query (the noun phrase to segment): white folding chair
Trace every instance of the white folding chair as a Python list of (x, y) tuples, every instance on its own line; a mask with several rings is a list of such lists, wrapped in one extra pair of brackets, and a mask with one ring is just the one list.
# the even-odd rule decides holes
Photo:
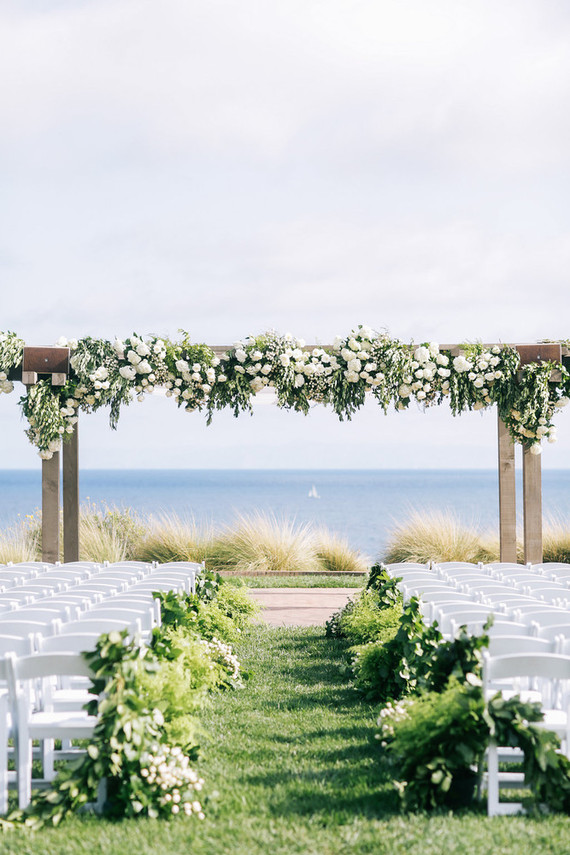
[[(486, 697), (493, 693), (493, 685), (498, 682), (511, 681), (513, 688), (519, 680), (537, 680), (541, 696), (544, 714), (544, 721), (537, 724), (555, 732), (561, 738), (566, 754), (570, 744), (569, 713), (570, 657), (551, 653), (535, 653), (533, 654), (514, 654), (494, 657), (484, 654), (483, 680)], [(518, 772), (499, 772), (499, 761), (508, 762), (509, 756), (494, 740), (490, 740), (487, 755), (487, 774), (488, 816), (517, 813), (523, 808), (521, 803), (501, 802), (499, 796), (501, 786), (524, 788), (524, 776)], [(518, 762), (520, 758), (520, 752), (512, 753), (510, 758)]]
[[(19, 807), (24, 810), (30, 802), (32, 789), (32, 741), (90, 739), (98, 718), (89, 715), (84, 711), (73, 711), (54, 710), (51, 695), (53, 678), (64, 676), (76, 676), (93, 677), (92, 672), (84, 658), (78, 653), (43, 653), (21, 657), (7, 657), (6, 661), (12, 666), (7, 669), (14, 703), (13, 708), (15, 719), (15, 736)], [(53, 773), (53, 769), (46, 769), (43, 776), (48, 780)], [(74, 749), (71, 756), (77, 756), (78, 751)], [(36, 691), (38, 684), (42, 684), (40, 691)]]

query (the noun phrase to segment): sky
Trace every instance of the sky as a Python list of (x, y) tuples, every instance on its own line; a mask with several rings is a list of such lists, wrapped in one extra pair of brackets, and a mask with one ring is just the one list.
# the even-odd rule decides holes
[[(570, 8), (564, 0), (274, 0), (160, 0), (1, 0), (0, 11), (0, 329), (17, 331), (29, 344), (52, 344), (61, 336), (123, 337), (133, 331), (175, 336), (182, 327), (198, 342), (225, 344), (271, 328), (324, 344), (362, 323), (407, 341), (529, 341), (570, 337), (570, 155)], [(446, 408), (385, 416), (371, 403), (348, 425), (320, 407), (306, 417), (277, 411), (267, 397), (259, 399), (254, 417), (220, 414), (209, 429), (202, 415), (178, 412), (171, 401), (159, 396), (125, 410), (117, 433), (109, 432), (104, 414), (81, 418), (81, 464), (85, 467), (493, 468), (496, 464), (496, 414), (469, 414), (454, 421)], [(5, 453), (0, 468), (34, 468), (39, 461), (24, 437), (15, 394), (0, 397), (0, 432)], [(570, 414), (559, 417), (559, 444), (545, 447), (543, 466), (570, 468)]]

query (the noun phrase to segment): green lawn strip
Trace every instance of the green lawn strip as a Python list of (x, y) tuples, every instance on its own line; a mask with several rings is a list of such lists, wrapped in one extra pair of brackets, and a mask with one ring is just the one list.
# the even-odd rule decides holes
[(515, 817), (489, 819), (479, 811), (452, 814), (400, 816), (391, 782), (385, 778), (374, 738), (377, 709), (359, 699), (347, 683), (343, 642), (325, 638), (322, 628), (275, 629), (260, 624), (244, 634), (239, 646), (240, 660), (251, 676), (243, 690), (218, 694), (202, 719), (209, 734), (200, 766), (209, 796), (205, 820), (141, 821), (132, 820), (115, 823), (92, 817), (73, 817), (60, 828), (31, 833), (18, 831), (0, 837), (0, 852), (22, 855), (99, 855), (189, 855), (298, 855), (353, 855), (397, 855), (401, 853), (481, 855), (522, 852), (570, 854), (570, 819), (559, 815), (539, 820)]
[(309, 575), (291, 576), (275, 576), (268, 574), (253, 576), (244, 576), (224, 577), (224, 581), (237, 585), (244, 584), (248, 587), (255, 588), (334, 588), (338, 587), (355, 588), (363, 587), (366, 583), (366, 575), (357, 576), (340, 574), (332, 576)]

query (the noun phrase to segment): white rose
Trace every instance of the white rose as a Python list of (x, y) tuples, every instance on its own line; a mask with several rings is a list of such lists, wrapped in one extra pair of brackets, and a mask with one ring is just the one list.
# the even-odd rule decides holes
[(141, 358), (135, 351), (131, 350), (127, 352), (127, 359), (131, 364), (136, 365), (140, 363), (141, 362)]
[(444, 377), (442, 378), (447, 378), (450, 376), (451, 372), (449, 369), (445, 368), (439, 368), (437, 372), (439, 376)]
[(422, 364), (430, 361), (430, 356), (431, 356), (430, 352), (428, 348), (424, 346), (419, 346), (414, 353), (414, 358), (418, 363)]
[(42, 450), (38, 452), (38, 454), (42, 460), (48, 460), (52, 459), (53, 455), (53, 453), (47, 450)]
[(302, 374), (298, 374), (295, 376), (294, 387), (299, 388), (303, 386), (305, 382), (305, 380)]
[(360, 350), (360, 346), (357, 340), (353, 337), (351, 338), (350, 338), (348, 342), (348, 346), (351, 350), (356, 352), (356, 351)]
[(485, 374), (485, 380), (489, 382), (492, 382), (495, 378), (495, 372), (489, 372)]
[(142, 342), (136, 346), (136, 352), (137, 352), (139, 356), (144, 357), (148, 356), (151, 352), (149, 347), (143, 342)]
[(175, 366), (177, 370), (177, 371), (182, 372), (180, 373), (185, 372), (189, 370), (189, 365), (187, 361), (182, 359), (177, 361), (176, 360)]
[(444, 354), (440, 353), (437, 354), (436, 360), (437, 364), (443, 366), (447, 366), (449, 362), (449, 357)]
[(416, 394), (416, 396), (418, 400), (422, 400), (427, 397), (425, 391), (421, 390), (419, 390)]
[(152, 372), (152, 368), (150, 364), (149, 364), (147, 360), (143, 360), (137, 364), (137, 372), (143, 374), (149, 374)]
[(357, 358), (353, 358), (348, 362), (347, 367), (350, 372), (360, 372), (362, 365), (361, 361)]
[(560, 398), (556, 404), (556, 407), (561, 408), (565, 407), (570, 403), (570, 399), (564, 396)]
[(534, 444), (529, 449), (531, 454), (536, 456), (541, 454), (542, 453), (542, 449), (540, 445), (541, 444)]
[(124, 348), (125, 346), (123, 341), (117, 338), (113, 341), (113, 348), (116, 354), (121, 358), (123, 357), (124, 353)]
[(247, 356), (246, 352), (242, 349), (237, 349), (235, 352), (235, 356), (238, 361), (238, 362), (242, 363), (246, 361)]
[(289, 355), (285, 354), (281, 354), (279, 358), (280, 364), (284, 367), (288, 367), (291, 361)]
[(134, 367), (128, 366), (124, 366), (119, 369), (119, 374), (125, 379), (131, 381), (135, 379), (136, 375), (136, 371)]
[(484, 403), (480, 401), (476, 401), (473, 406), (473, 410), (479, 410), (484, 408)]

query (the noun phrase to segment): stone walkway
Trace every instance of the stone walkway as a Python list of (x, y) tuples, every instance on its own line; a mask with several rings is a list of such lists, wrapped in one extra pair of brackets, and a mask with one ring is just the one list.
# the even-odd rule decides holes
[(262, 607), (262, 614), (261, 619), (266, 623), (273, 626), (299, 626), (324, 625), (331, 616), (345, 605), (350, 598), (359, 592), (361, 588), (250, 588), (249, 592), (251, 597), (258, 601)]

